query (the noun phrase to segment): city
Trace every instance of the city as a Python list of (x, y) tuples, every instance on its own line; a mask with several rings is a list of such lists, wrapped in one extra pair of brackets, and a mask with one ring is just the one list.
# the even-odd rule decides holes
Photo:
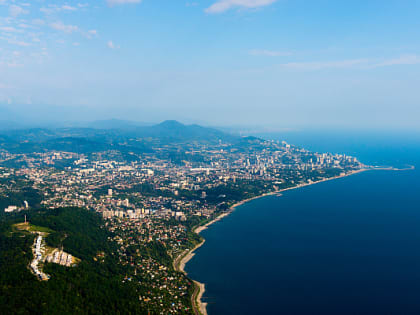
[[(49, 209), (78, 207), (94, 212), (103, 217), (103, 228), (110, 232), (109, 241), (116, 244), (119, 264), (125, 267), (125, 273), (120, 279), (122, 283), (129, 283), (141, 288), (139, 303), (143, 309), (155, 310), (159, 314), (195, 313), (196, 284), (175, 265), (175, 261), (201, 242), (202, 238), (194, 232), (196, 228), (232, 210), (232, 206), (241, 201), (270, 193), (278, 193), (286, 189), (318, 182), (331, 178), (342, 177), (367, 168), (354, 157), (325, 153), (316, 153), (279, 141), (268, 141), (253, 137), (243, 137), (236, 141), (190, 141), (179, 143), (163, 144), (159, 140), (151, 152), (136, 154), (130, 151), (130, 159), (124, 159), (119, 151), (111, 150), (87, 153), (56, 151), (13, 153), (3, 149), (0, 153), (0, 176), (4, 183), (0, 187), (3, 194), (20, 193), (25, 200), (15, 204), (8, 204), (4, 211), (8, 213), (27, 211), (37, 207)], [(57, 251), (42, 260), (46, 263), (63, 261), (63, 265), (69, 265), (66, 259), (59, 259)], [(107, 257), (99, 252), (94, 260), (103, 261)], [(41, 279), (47, 280), (52, 276), (39, 272)], [(39, 202), (36, 206), (31, 200), (25, 193)], [(172, 152), (178, 152), (179, 156), (174, 156)]]

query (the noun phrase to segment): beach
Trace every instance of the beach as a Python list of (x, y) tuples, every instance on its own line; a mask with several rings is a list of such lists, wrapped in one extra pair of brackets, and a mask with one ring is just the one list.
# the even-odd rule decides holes
[[(194, 229), (194, 232), (198, 234), (209, 227), (211, 225), (227, 216), (239, 206), (256, 199), (272, 195), (281, 195), (282, 192), (307, 186), (349, 176), (369, 170), (370, 169), (362, 169), (353, 171), (343, 175), (327, 178), (321, 180), (298, 185), (280, 190), (267, 193), (240, 201), (231, 206), (228, 211), (222, 213), (212, 220), (203, 225), (199, 226)], [(193, 280), (195, 286), (195, 290), (192, 298), (192, 302), (195, 314), (207, 315), (206, 303), (201, 300), (205, 291), (205, 285), (197, 281)], [(187, 262), (193, 258), (195, 254), (194, 251), (200, 247), (205, 243), (205, 239), (190, 250), (186, 250), (174, 260), (174, 269), (187, 274), (185, 271), (185, 266)]]

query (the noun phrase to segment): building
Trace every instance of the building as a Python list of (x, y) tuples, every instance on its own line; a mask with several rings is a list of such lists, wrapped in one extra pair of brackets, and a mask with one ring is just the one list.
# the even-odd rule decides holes
[(4, 211), (8, 213), (18, 210), (18, 207), (16, 206), (8, 206)]

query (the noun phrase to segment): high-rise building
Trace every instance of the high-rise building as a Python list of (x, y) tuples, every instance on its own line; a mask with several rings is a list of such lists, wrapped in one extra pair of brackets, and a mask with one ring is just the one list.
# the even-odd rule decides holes
[(129, 201), (130, 200), (126, 199), (123, 201), (123, 205), (126, 207), (129, 207), (130, 206)]

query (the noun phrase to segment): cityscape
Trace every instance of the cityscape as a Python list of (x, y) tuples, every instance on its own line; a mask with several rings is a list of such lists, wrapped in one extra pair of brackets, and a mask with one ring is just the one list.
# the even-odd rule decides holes
[[(150, 152), (137, 154), (129, 151), (129, 159), (124, 159), (120, 152), (113, 150), (84, 153), (52, 150), (43, 152), (13, 153), (3, 149), (0, 153), (0, 176), (5, 184), (1, 186), (2, 194), (31, 192), (39, 197), (35, 206), (32, 201), (24, 200), (19, 204), (9, 204), (3, 209), (5, 213), (21, 212), (26, 213), (37, 207), (48, 209), (67, 208), (82, 208), (95, 213), (103, 218), (103, 228), (110, 232), (109, 241), (117, 244), (118, 263), (127, 267), (121, 283), (129, 282), (148, 290), (138, 297), (141, 309), (152, 309), (161, 314), (198, 313), (200, 304), (197, 284), (182, 271), (180, 259), (203, 241), (195, 229), (230, 212), (236, 204), (248, 199), (273, 193), (281, 194), (283, 190), (315, 183), (331, 178), (343, 177), (368, 168), (354, 157), (337, 154), (312, 152), (289, 144), (283, 141), (269, 141), (254, 137), (231, 136), (233, 140), (216, 139), (212, 140), (173, 142), (167, 145), (158, 140)], [(56, 250), (47, 255), (41, 253), (41, 234), (35, 239), (35, 261), (31, 263), (31, 268), (40, 280), (48, 280), (55, 275), (48, 275), (38, 269), (38, 263), (58, 263), (68, 267), (73, 263), (72, 255)], [(107, 259), (100, 252), (94, 259)], [(171, 153), (178, 152), (182, 158)], [(3, 165), (15, 165), (10, 168)]]
[(91, 0), (0, 0), (0, 314), (73, 315), (253, 315), (257, 314), (300, 315), (383, 315), (420, 314), (420, 32), (420, 0), (349, 1), (257, 0)]

